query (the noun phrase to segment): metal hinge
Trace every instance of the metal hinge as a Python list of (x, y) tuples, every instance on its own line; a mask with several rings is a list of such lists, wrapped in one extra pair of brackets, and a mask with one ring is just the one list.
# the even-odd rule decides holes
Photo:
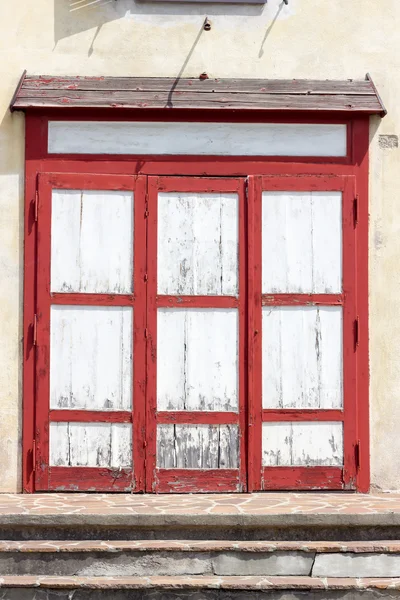
[(246, 201), (248, 200), (249, 190), (249, 177), (246, 177), (245, 182), (245, 197)]
[(358, 195), (356, 195), (353, 202), (353, 221), (354, 227), (356, 227), (358, 223)]
[(38, 190), (37, 188), (35, 192), (34, 207), (34, 219), (36, 223), (38, 220), (38, 207), (39, 197)]
[(33, 345), (36, 346), (37, 344), (37, 323), (38, 319), (36, 314), (34, 315), (33, 324)]
[(360, 441), (358, 440), (355, 446), (355, 461), (356, 471), (358, 472), (360, 469), (361, 464), (360, 449)]
[(148, 280), (148, 276), (147, 272), (144, 276), (144, 282), (147, 282)]
[(32, 450), (32, 454), (33, 470), (35, 473), (36, 469), (36, 441), (37, 440), (33, 439)]
[(148, 336), (148, 330), (146, 327), (144, 330), (144, 336), (147, 340)]
[(359, 318), (357, 317), (354, 322), (354, 346), (356, 350), (359, 344)]

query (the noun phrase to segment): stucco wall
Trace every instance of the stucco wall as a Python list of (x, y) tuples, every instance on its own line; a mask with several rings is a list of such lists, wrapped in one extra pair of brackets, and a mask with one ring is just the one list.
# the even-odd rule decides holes
[[(367, 70), (372, 74), (389, 112), (384, 120), (373, 118), (371, 124), (370, 235), (370, 342), (372, 453), (372, 486), (384, 490), (400, 490), (400, 352), (400, 212), (397, 207), (400, 183), (400, 148), (380, 148), (379, 134), (400, 134), (400, 3), (396, 0), (336, 0), (332, 1), (290, 0), (288, 7), (279, 0), (269, 0), (267, 5), (229, 5), (138, 3), (128, 0), (4, 0), (0, 4), (0, 237), (0, 491), (21, 491), (21, 380), (22, 290), (24, 118), (20, 113), (9, 115), (8, 105), (23, 68), (32, 74), (61, 74), (141, 76), (197, 76), (205, 70), (211, 77), (314, 78), (363, 78)], [(211, 32), (201, 29), (206, 14), (212, 21)]]

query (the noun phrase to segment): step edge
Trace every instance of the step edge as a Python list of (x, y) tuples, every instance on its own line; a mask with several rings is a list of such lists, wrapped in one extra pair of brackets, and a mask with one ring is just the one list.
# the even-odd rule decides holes
[(0, 580), (0, 588), (32, 588), (65, 589), (146, 589), (151, 588), (174, 589), (197, 589), (201, 588), (214, 589), (251, 589), (260, 590), (283, 589), (345, 590), (389, 589), (394, 590), (400, 590), (400, 578), (322, 578), (302, 576), (298, 577), (280, 577), (276, 576), (266, 577), (249, 576), (245, 577), (235, 576), (220, 577), (216, 576), (178, 577), (155, 576), (145, 577), (87, 577), (15, 576), (2, 576)]
[(29, 542), (0, 540), (0, 554), (13, 552), (24, 553), (82, 553), (97, 552), (102, 553), (133, 552), (237, 552), (258, 553), (295, 552), (325, 554), (333, 553), (338, 554), (346, 553), (359, 554), (395, 554), (400, 553), (400, 541), (383, 540), (368, 542), (351, 541), (347, 542), (279, 541), (275, 542), (261, 541), (223, 541), (215, 540), (199, 541), (179, 540), (175, 541), (167, 540), (153, 541), (145, 540), (121, 541), (87, 540), (67, 541), (47, 540), (33, 541)]
[(327, 527), (371, 527), (400, 526), (400, 512), (377, 512), (365, 514), (300, 513), (276, 514), (159, 514), (146, 513), (142, 514), (109, 514), (105, 513), (71, 514), (0, 514), (0, 528), (19, 527), (70, 527), (97, 526), (104, 529), (112, 527), (130, 527), (134, 526), (140, 529), (184, 527), (192, 529), (217, 527), (222, 528), (228, 527), (237, 528), (276, 528), (287, 529), (294, 526), (299, 527), (314, 527), (318, 528)]

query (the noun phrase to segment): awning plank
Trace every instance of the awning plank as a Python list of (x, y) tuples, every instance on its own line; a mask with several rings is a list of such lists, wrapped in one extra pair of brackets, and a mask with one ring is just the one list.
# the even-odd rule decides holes
[(222, 109), (274, 111), (306, 111), (357, 112), (385, 114), (385, 110), (371, 79), (362, 81), (304, 80), (216, 79), (193, 79), (153, 78), (24, 76), (11, 105), (11, 110), (24, 110), (37, 107), (122, 108), (153, 108)]

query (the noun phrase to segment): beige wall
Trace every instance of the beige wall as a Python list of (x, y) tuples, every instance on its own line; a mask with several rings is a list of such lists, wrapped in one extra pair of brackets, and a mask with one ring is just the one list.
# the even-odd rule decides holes
[[(21, 397), (22, 253), (23, 239), (22, 216), (24, 119), (20, 113), (9, 115), (8, 105), (23, 68), (31, 74), (61, 74), (147, 76), (197, 76), (205, 70), (211, 77), (310, 78), (363, 78), (367, 70), (372, 74), (388, 110), (388, 115), (382, 122), (376, 117), (371, 124), (370, 274), (372, 465), (372, 486), (384, 490), (400, 490), (400, 317), (400, 149), (383, 149), (378, 144), (378, 134), (400, 134), (400, 2), (396, 0), (333, 0), (289, 0), (288, 7), (278, 0), (269, 0), (267, 5), (229, 5), (138, 3), (128, 0), (3, 0), (0, 4), (0, 382), (0, 491), (15, 492), (21, 490)], [(202, 31), (205, 14), (212, 20), (211, 32)]]

